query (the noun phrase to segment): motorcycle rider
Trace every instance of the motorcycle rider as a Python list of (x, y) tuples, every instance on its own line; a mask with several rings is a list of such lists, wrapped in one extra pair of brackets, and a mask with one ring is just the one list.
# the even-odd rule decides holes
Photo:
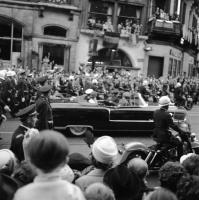
[(176, 124), (174, 124), (171, 114), (168, 111), (167, 113), (170, 104), (171, 104), (170, 98), (167, 96), (162, 96), (159, 100), (159, 102), (160, 108), (155, 111), (153, 115), (153, 117), (155, 125), (153, 136), (153, 138), (157, 143), (166, 147), (177, 147), (178, 158), (180, 158), (183, 154), (183, 143), (177, 138), (169, 131), (169, 128), (171, 128), (177, 132), (179, 133), (180, 137), (184, 139), (187, 133), (179, 128)]

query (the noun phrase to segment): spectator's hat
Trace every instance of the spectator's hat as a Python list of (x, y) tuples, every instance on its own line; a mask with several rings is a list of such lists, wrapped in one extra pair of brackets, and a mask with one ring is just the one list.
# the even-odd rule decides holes
[(98, 83), (97, 79), (93, 79), (92, 82), (93, 84), (97, 84)]
[(11, 150), (7, 149), (1, 149), (0, 152), (0, 169), (1, 171), (4, 170), (11, 172), (13, 171), (16, 165), (16, 159), (14, 154)]
[(36, 80), (36, 82), (41, 83), (41, 84), (45, 82), (47, 80), (47, 76), (41, 76), (43, 77), (38, 77)]
[(52, 86), (48, 85), (44, 85), (46, 86), (41, 86), (43, 87), (39, 88), (39, 90), (41, 93), (45, 93), (49, 92), (52, 88)]
[(179, 81), (176, 85), (176, 88), (181, 87), (181, 83)]
[(146, 80), (143, 81), (143, 86), (147, 86), (148, 85), (148, 81)]
[(85, 93), (86, 94), (90, 94), (94, 92), (94, 90), (90, 88), (86, 90)]
[(25, 75), (25, 72), (27, 72), (23, 69), (22, 68), (19, 72), (19, 75)]
[(68, 79), (70, 80), (74, 80), (74, 76), (72, 75), (70, 75)]
[(27, 117), (36, 115), (36, 111), (35, 108), (36, 110), (36, 105), (34, 104), (31, 105), (22, 109), (17, 112), (15, 116), (21, 118), (22, 119), (26, 119)]
[(103, 137), (99, 137), (93, 144), (92, 149), (92, 154), (95, 159), (99, 162), (110, 165), (111, 164), (112, 164), (116, 161), (118, 154), (118, 150), (117, 145), (113, 138), (109, 136), (101, 136)]

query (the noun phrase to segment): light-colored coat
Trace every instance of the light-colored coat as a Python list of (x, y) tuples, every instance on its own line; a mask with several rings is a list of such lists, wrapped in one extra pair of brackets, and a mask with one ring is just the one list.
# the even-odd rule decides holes
[(34, 182), (23, 187), (17, 191), (14, 197), (14, 200), (85, 200), (85, 198), (82, 192), (76, 185), (72, 184), (67, 181), (63, 180), (61, 180), (61, 178), (57, 176), (53, 177), (47, 177), (37, 176), (34, 181)]

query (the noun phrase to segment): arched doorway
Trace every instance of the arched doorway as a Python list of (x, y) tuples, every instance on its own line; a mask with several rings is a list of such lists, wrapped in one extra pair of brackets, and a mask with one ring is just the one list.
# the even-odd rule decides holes
[(88, 62), (91, 63), (93, 68), (96, 66), (106, 66), (110, 68), (133, 68), (132, 62), (131, 61), (126, 53), (120, 49), (116, 49), (104, 48), (98, 51), (98, 55), (97, 56), (93, 56), (89, 58)]

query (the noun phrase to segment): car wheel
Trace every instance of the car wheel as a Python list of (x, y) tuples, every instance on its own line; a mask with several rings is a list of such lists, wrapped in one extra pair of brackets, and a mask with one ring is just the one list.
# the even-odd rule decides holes
[(74, 125), (74, 127), (70, 127), (69, 129), (71, 134), (76, 136), (80, 136), (84, 134), (85, 134), (86, 130), (87, 132), (87, 127), (83, 127), (79, 126), (75, 127)]

